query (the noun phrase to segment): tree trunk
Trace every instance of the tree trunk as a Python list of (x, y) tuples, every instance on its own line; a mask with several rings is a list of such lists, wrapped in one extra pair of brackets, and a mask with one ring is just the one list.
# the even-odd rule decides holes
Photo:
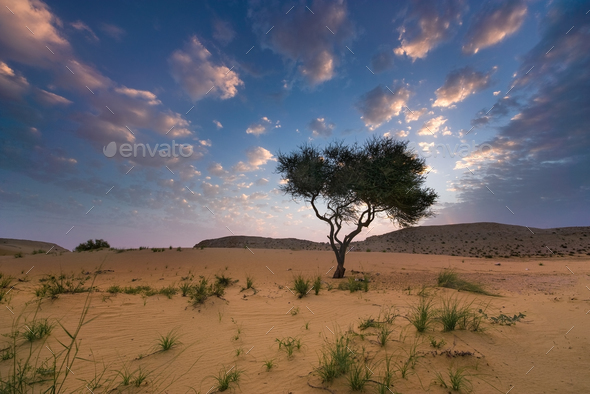
[(338, 264), (338, 265), (333, 275), (333, 278), (343, 278), (346, 270), (343, 265), (343, 262), (342, 264)]
[(343, 278), (346, 270), (344, 267), (344, 263), (346, 252), (346, 246), (342, 245), (340, 249), (336, 255), (338, 264), (336, 269), (333, 275), (333, 278)]

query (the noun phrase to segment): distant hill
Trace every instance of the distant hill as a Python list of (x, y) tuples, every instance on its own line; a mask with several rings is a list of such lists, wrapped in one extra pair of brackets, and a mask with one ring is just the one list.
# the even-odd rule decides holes
[(4, 238), (0, 238), (0, 255), (13, 255), (19, 253), (25, 254), (40, 253), (46, 253), (51, 249), (50, 253), (70, 252), (70, 251), (56, 244), (38, 241)]
[[(590, 227), (572, 227), (545, 229), (530, 228), (519, 226), (485, 222), (434, 226), (424, 226), (407, 228), (380, 235), (367, 237), (364, 241), (351, 243), (351, 252), (360, 251), (410, 253), (465, 256), (472, 257), (548, 256), (552, 254), (563, 255), (590, 254)], [(267, 249), (322, 250), (331, 250), (329, 244), (291, 238), (281, 239), (245, 236), (230, 236), (221, 238), (204, 240), (195, 245), (195, 248), (205, 247), (222, 248), (244, 248), (247, 244), (248, 248)]]

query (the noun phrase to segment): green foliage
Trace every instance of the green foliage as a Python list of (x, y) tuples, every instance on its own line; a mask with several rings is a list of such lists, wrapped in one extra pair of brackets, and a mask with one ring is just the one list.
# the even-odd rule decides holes
[(164, 252), (165, 250), (165, 248), (151, 248), (152, 252), (156, 253), (157, 252)]
[(434, 348), (439, 349), (446, 344), (446, 340), (442, 339), (439, 341), (437, 341), (435, 337), (430, 336), (429, 339), (430, 345)]
[(321, 277), (319, 274), (314, 280), (312, 288), (314, 289), (315, 295), (318, 295), (322, 287), (322, 282)]
[[(324, 202), (327, 208), (326, 215), (319, 215), (320, 219), (331, 225), (330, 243), (340, 245), (335, 252), (339, 264), (343, 264), (341, 250), (346, 250), (353, 238), (360, 233), (363, 227), (367, 227), (380, 213), (386, 215), (403, 227), (417, 223), (419, 219), (433, 215), (430, 209), (438, 197), (432, 189), (422, 187), (426, 179), (426, 161), (408, 149), (408, 143), (384, 137), (375, 136), (361, 146), (355, 143), (349, 147), (342, 142), (334, 142), (322, 149), (310, 144), (303, 144), (295, 151), (289, 154), (278, 152), (277, 157), (277, 171), (285, 182), (279, 189), (296, 200), (301, 199), (310, 203), (316, 212), (320, 211), (317, 206), (319, 201)], [(338, 232), (346, 223), (353, 225), (353, 230), (341, 242), (337, 237)]]
[(368, 292), (369, 288), (369, 278), (366, 274), (362, 279), (352, 277), (348, 277), (348, 281), (339, 283), (338, 288), (340, 290), (348, 290), (352, 293), (357, 291), (361, 291)]
[(40, 280), (41, 284), (35, 291), (36, 296), (40, 298), (49, 297), (55, 300), (61, 294), (73, 294), (78, 293), (87, 292), (91, 289), (84, 286), (86, 278), (76, 277), (73, 273), (69, 275), (62, 274), (57, 276), (53, 275), (48, 275)]
[(453, 331), (461, 321), (465, 319), (469, 315), (470, 311), (470, 304), (466, 305), (462, 305), (460, 301), (455, 297), (450, 297), (442, 299), (442, 306), (439, 312), (439, 318), (443, 326), (443, 331)]
[(186, 297), (189, 293), (191, 289), (191, 284), (187, 282), (183, 282), (179, 287), (181, 292), (182, 297)]
[(322, 381), (330, 383), (340, 376), (347, 374), (354, 361), (354, 353), (350, 348), (351, 344), (349, 336), (339, 335), (334, 342), (330, 342), (325, 345), (319, 360), (319, 365), (316, 371)]
[(422, 296), (419, 301), (418, 305), (413, 307), (410, 314), (409, 319), (412, 325), (416, 328), (418, 332), (424, 332), (431, 326), (433, 321), (434, 321), (435, 313), (432, 299), (427, 299)]
[(226, 367), (222, 367), (219, 372), (217, 376), (213, 376), (217, 383), (215, 388), (221, 392), (225, 391), (229, 389), (234, 382), (239, 386), (239, 381), (243, 372), (235, 366), (226, 371)]
[(394, 331), (387, 326), (387, 325), (383, 324), (379, 329), (377, 337), (378, 337), (378, 341), (381, 347), (384, 347), (389, 339), (389, 335)]
[(252, 276), (248, 275), (246, 277), (246, 289), (252, 289), (254, 288), (253, 283), (254, 285), (254, 278)]
[(26, 330), (23, 332), (23, 336), (30, 342), (41, 339), (47, 336), (49, 336), (55, 325), (49, 323), (47, 319), (40, 319), (25, 325)]
[(276, 338), (276, 342), (278, 343), (279, 349), (280, 350), (284, 350), (287, 354), (287, 355), (290, 359), (293, 355), (295, 349), (300, 350), (301, 346), (301, 340), (297, 338), (290, 337), (286, 337), (282, 339)]
[(264, 365), (266, 369), (267, 372), (269, 372), (275, 365), (274, 359), (269, 359), (271, 360), (266, 360), (264, 361)]
[(110, 246), (108, 242), (101, 239), (96, 239), (94, 240), (90, 239), (84, 243), (80, 243), (74, 250), (76, 252), (80, 252), (87, 251), (96, 250), (104, 248), (110, 248)]
[(157, 345), (158, 351), (167, 351), (176, 346), (180, 345), (181, 343), (179, 340), (180, 336), (177, 331), (173, 329), (165, 335), (159, 334), (159, 338), (157, 340)]
[(305, 278), (300, 274), (294, 278), (294, 283), (293, 287), (299, 299), (305, 296), (306, 296), (310, 289), (311, 282), (310, 280)]
[(466, 368), (457, 368), (449, 367), (448, 372), (447, 370), (448, 382), (445, 378), (440, 372), (436, 372), (436, 382), (441, 386), (445, 388), (451, 389), (459, 392), (464, 391), (468, 392), (472, 390), (472, 386), (471, 382), (466, 373)]
[(452, 270), (445, 270), (440, 272), (438, 276), (437, 281), (438, 286), (448, 288), (455, 289), (461, 291), (466, 291), (486, 295), (495, 295), (488, 292), (480, 285), (475, 283), (470, 282), (460, 278), (456, 272)]
[(208, 281), (206, 278), (202, 278), (197, 284), (193, 286), (189, 294), (189, 298), (194, 305), (201, 304), (205, 302), (209, 295), (209, 288)]
[(23, 256), (22, 252), (17, 252), (19, 253), (14, 254), (14, 258), (23, 258)]
[(372, 374), (365, 366), (357, 362), (351, 365), (347, 378), (348, 385), (351, 391), (364, 391), (366, 385), (370, 378)]

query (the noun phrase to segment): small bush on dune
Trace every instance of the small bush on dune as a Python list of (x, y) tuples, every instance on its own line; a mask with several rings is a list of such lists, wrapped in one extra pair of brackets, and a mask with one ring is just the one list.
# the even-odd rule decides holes
[(40, 298), (49, 297), (53, 299), (57, 298), (61, 294), (73, 294), (78, 293), (87, 292), (91, 289), (83, 286), (87, 278), (82, 278), (76, 277), (73, 273), (70, 275), (61, 274), (58, 276), (48, 275), (40, 280), (42, 283), (40, 287), (35, 290), (36, 296)]
[(455, 297), (449, 297), (447, 298), (443, 298), (442, 302), (442, 306), (439, 312), (439, 319), (443, 326), (443, 331), (453, 331), (462, 320), (469, 316), (470, 312), (470, 308), (471, 304), (462, 305), (460, 300)]
[(239, 369), (235, 366), (226, 371), (226, 367), (222, 367), (219, 372), (217, 376), (213, 376), (217, 383), (215, 387), (218, 391), (222, 392), (230, 389), (232, 384), (235, 383), (239, 386), (239, 381), (244, 371)]
[(348, 373), (354, 361), (354, 355), (349, 347), (351, 345), (349, 336), (339, 335), (334, 342), (325, 345), (319, 360), (319, 365), (316, 372), (323, 382), (331, 383), (337, 378)]
[(427, 330), (431, 325), (434, 319), (434, 312), (433, 302), (431, 299), (421, 298), (417, 306), (413, 307), (410, 315), (409, 319), (412, 324), (416, 328), (418, 332), (423, 332)]
[(306, 296), (310, 289), (310, 280), (305, 278), (301, 275), (299, 275), (294, 278), (294, 286), (293, 284), (294, 289), (297, 294), (298, 298), (302, 298), (302, 297)]
[(23, 332), (23, 337), (30, 342), (41, 339), (47, 336), (49, 336), (55, 325), (50, 324), (47, 319), (41, 319), (25, 325), (26, 331)]
[(352, 293), (357, 291), (361, 291), (368, 292), (369, 288), (369, 277), (365, 274), (364, 278), (360, 279), (352, 277), (348, 277), (347, 282), (341, 282), (338, 286), (338, 290), (348, 290)]
[(104, 248), (110, 248), (110, 246), (108, 242), (101, 239), (95, 239), (94, 241), (91, 239), (84, 243), (80, 243), (74, 250), (76, 252), (80, 252), (87, 251), (96, 250)]
[(440, 272), (438, 276), (437, 281), (438, 286), (442, 287), (449, 288), (461, 291), (467, 291), (480, 294), (487, 295), (494, 295), (494, 294), (487, 292), (481, 285), (461, 279), (455, 271), (451, 270), (445, 270)]
[(322, 282), (321, 277), (319, 274), (314, 280), (312, 289), (313, 287), (316, 296), (317, 295), (318, 295), (322, 287)]

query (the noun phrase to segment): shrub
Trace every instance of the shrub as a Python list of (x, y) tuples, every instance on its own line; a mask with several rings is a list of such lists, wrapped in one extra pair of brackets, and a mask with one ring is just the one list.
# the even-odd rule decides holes
[(414, 325), (418, 332), (423, 332), (429, 328), (432, 323), (434, 318), (434, 313), (433, 302), (431, 299), (421, 298), (417, 306), (413, 307), (409, 318), (410, 322)]
[(442, 306), (439, 312), (439, 318), (443, 326), (443, 331), (452, 331), (456, 329), (457, 324), (469, 314), (470, 310), (470, 305), (460, 305), (460, 301), (455, 297), (450, 297), (442, 300)]
[(74, 250), (74, 251), (79, 252), (87, 251), (96, 250), (104, 248), (110, 248), (110, 246), (108, 242), (101, 239), (96, 239), (94, 240), (90, 239), (84, 243), (80, 243)]
[(41, 339), (49, 335), (53, 329), (54, 326), (48, 322), (48, 319), (43, 319), (34, 321), (30, 324), (24, 326), (28, 329), (22, 333), (24, 338), (31, 342)]
[(309, 292), (310, 288), (310, 281), (309, 279), (305, 279), (302, 275), (298, 275), (298, 276), (294, 278), (294, 289), (297, 294), (298, 298), (301, 298), (305, 296)]
[(350, 343), (350, 337), (343, 335), (339, 335), (333, 343), (328, 343), (325, 345), (319, 360), (319, 365), (316, 372), (323, 382), (333, 382), (334, 379), (339, 377), (348, 373), (354, 361), (354, 355), (349, 347)]
[(488, 292), (480, 285), (475, 283), (470, 282), (460, 278), (456, 272), (452, 270), (446, 270), (440, 272), (437, 279), (438, 286), (442, 287), (449, 288), (461, 291), (467, 291), (480, 294), (489, 295), (495, 295)]

